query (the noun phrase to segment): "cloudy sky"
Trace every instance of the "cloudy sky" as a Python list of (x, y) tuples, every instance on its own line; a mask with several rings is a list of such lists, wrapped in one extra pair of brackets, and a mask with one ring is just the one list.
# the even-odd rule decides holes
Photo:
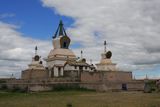
[(137, 78), (144, 78), (146, 75), (150, 78), (160, 78), (160, 10), (160, 0), (13, 0), (1, 0), (0, 3), (0, 77), (9, 77), (13, 73), (16, 77), (20, 77), (20, 71), (27, 68), (27, 64), (31, 63), (31, 58), (34, 54), (34, 47), (37, 45), (39, 49), (38, 52), (42, 57), (46, 57), (52, 47), (51, 38), (54, 33), (56, 29), (60, 19), (62, 19), (65, 25), (68, 34), (72, 41), (71, 47), (77, 56), (80, 56), (80, 50), (84, 51), (84, 56), (88, 61), (92, 59), (94, 64), (100, 61), (100, 55), (103, 51), (103, 41), (106, 40), (108, 45), (107, 49), (112, 51), (113, 54), (112, 61), (118, 64), (118, 69), (127, 71), (128, 70), (133, 71), (133, 75)]

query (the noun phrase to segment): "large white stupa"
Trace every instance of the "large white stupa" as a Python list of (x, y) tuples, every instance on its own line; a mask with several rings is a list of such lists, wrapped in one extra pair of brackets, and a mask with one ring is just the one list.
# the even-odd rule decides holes
[[(78, 58), (76, 56), (69, 47), (71, 41), (69, 37), (67, 35), (63, 26), (63, 24), (61, 20), (58, 27), (58, 28), (54, 36), (53, 37), (53, 50), (52, 48), (46, 60), (48, 69), (49, 71), (49, 77), (57, 77), (69, 75), (72, 70), (72, 73), (70, 74), (75, 75), (76, 73), (77, 77), (80, 73), (79, 69), (84, 70), (90, 70), (90, 66), (84, 60), (82, 61), (78, 61)], [(75, 73), (75, 74), (73, 73), (74, 71)], [(68, 63), (68, 67), (67, 65)]]

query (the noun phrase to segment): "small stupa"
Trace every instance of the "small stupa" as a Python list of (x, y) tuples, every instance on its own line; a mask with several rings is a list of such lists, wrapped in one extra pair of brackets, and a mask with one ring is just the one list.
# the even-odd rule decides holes
[(43, 65), (42, 61), (41, 60), (41, 56), (38, 55), (37, 52), (38, 49), (36, 45), (35, 50), (35, 54), (33, 58), (32, 57), (32, 61), (31, 64), (29, 64), (27, 69), (23, 71), (22, 72), (22, 76), (21, 74), (22, 78), (23, 79), (33, 79), (46, 78), (47, 77), (47, 73), (44, 66)]
[(101, 55), (101, 58), (100, 63), (96, 64), (97, 68), (97, 71), (117, 71), (116, 69), (116, 65), (114, 62), (113, 64), (111, 59), (112, 55), (112, 52), (106, 49), (108, 48), (106, 48), (107, 44), (105, 40), (104, 43), (104, 51)]

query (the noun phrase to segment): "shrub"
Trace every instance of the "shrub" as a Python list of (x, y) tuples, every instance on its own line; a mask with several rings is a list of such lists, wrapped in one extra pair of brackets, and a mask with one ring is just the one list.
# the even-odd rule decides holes
[(2, 84), (4, 85), (1, 85), (0, 90), (7, 90), (8, 88), (6, 84)]
[(156, 81), (149, 81), (145, 83), (144, 92), (146, 93), (150, 93), (157, 90)]
[(72, 107), (72, 105), (73, 104), (69, 103), (65, 106), (68, 107)]
[(6, 81), (4, 80), (0, 80), (0, 83), (6, 83)]
[(27, 92), (27, 88), (25, 88), (23, 89), (17, 86), (13, 86), (13, 89), (10, 91), (14, 92), (18, 92), (22, 93)]
[(10, 91), (15, 92), (19, 92), (20, 90), (21, 89), (17, 86), (13, 86), (13, 89)]

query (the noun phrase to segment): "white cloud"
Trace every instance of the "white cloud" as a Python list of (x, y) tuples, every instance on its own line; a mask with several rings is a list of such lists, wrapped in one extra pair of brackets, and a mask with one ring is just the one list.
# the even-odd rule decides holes
[(81, 49), (77, 49), (74, 51), (78, 54), (80, 51), (82, 49), (85, 51), (85, 56), (89, 59), (93, 59), (96, 63), (100, 58), (100, 54), (103, 50), (103, 41), (107, 39), (108, 46), (113, 53), (113, 61), (119, 63), (119, 68), (124, 68), (130, 70), (142, 69), (147, 67), (153, 67), (160, 64), (160, 33), (159, 28), (160, 30), (160, 1), (158, 0), (42, 0), (43, 6), (51, 8), (58, 14), (69, 17), (73, 18), (75, 22), (73, 23), (72, 27), (68, 28), (67, 31), (72, 39), (72, 42), (77, 42), (83, 45)]
[(0, 77), (7, 77), (11, 75), (12, 73), (19, 77), (20, 75), (21, 70), (24, 70), (31, 61), (34, 54), (34, 48), (36, 44), (39, 48), (39, 49), (38, 53), (43, 57), (44, 57), (48, 54), (51, 47), (52, 46), (50, 41), (35, 40), (35, 39), (25, 37), (20, 33), (17, 30), (17, 26), (8, 24), (3, 22), (0, 22)]

